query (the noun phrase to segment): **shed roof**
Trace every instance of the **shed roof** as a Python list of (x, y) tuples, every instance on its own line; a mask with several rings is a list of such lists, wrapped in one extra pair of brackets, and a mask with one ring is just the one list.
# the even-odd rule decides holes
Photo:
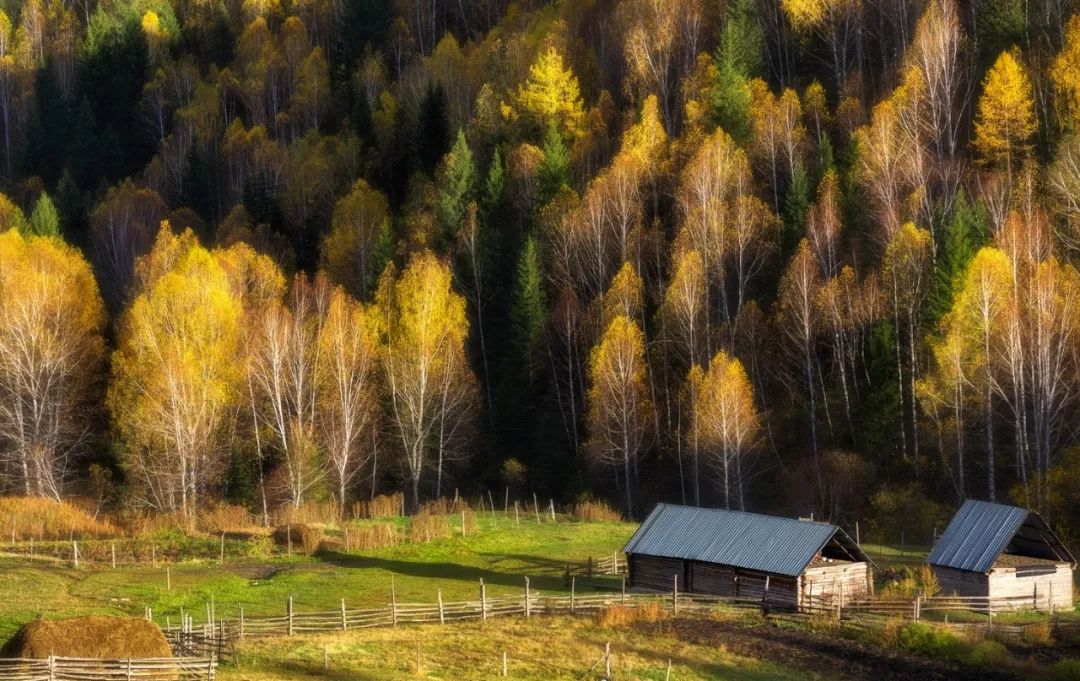
[(931, 565), (987, 574), (1000, 555), (1006, 553), (1075, 564), (1075, 560), (1042, 518), (1035, 512), (1023, 508), (975, 500), (967, 500), (956, 513), (934, 547), (928, 560)]
[(871, 562), (864, 552), (838, 527), (830, 524), (737, 511), (659, 504), (650, 514), (624, 548), (624, 552), (715, 563), (787, 576), (796, 576), (802, 573), (823, 548), (831, 542), (852, 560)]

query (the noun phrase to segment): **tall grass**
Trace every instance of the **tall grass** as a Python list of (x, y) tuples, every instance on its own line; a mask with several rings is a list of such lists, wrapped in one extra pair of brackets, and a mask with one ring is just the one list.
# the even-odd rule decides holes
[(104, 519), (96, 518), (74, 504), (63, 502), (58, 503), (47, 499), (35, 497), (0, 497), (0, 540), (8, 541), (49, 540), (116, 537), (121, 533), (117, 527)]
[(572, 508), (572, 515), (576, 520), (588, 522), (605, 521), (619, 522), (623, 519), (620, 513), (605, 502), (592, 500), (586, 500), (575, 504)]
[(402, 514), (404, 506), (404, 494), (399, 492), (385, 495), (379, 495), (370, 500), (359, 500), (354, 502), (352, 506), (352, 519), (373, 519), (395, 517)]

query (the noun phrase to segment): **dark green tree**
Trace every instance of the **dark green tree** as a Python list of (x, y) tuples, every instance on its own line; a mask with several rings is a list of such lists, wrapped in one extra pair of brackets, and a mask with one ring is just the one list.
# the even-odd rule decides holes
[(440, 231), (440, 238), (446, 245), (455, 239), (460, 228), (469, 204), (474, 199), (476, 188), (476, 171), (472, 154), (463, 131), (459, 130), (453, 146), (440, 165), (437, 177), (437, 214)]
[(925, 313), (925, 324), (930, 329), (935, 328), (940, 320), (952, 307), (954, 299), (962, 284), (967, 267), (978, 251), (989, 239), (987, 216), (980, 202), (973, 202), (966, 197), (966, 193), (961, 189), (956, 198), (947, 220), (942, 225), (938, 240), (938, 253), (935, 261), (933, 283)]
[(569, 152), (556, 124), (552, 121), (548, 127), (543, 144), (544, 159), (538, 170), (538, 178), (540, 186), (539, 205), (545, 205), (561, 187), (569, 185), (571, 180), (571, 161)]

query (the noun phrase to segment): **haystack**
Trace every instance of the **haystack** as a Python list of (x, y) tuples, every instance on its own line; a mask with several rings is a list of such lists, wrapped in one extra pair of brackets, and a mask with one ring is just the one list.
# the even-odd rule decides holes
[(7, 642), (0, 651), (0, 656), (7, 658), (20, 658), (43, 659), (53, 655), (65, 657), (107, 658), (112, 659), (172, 657), (171, 649), (158, 626), (147, 619), (104, 616), (89, 616), (62, 620), (37, 620), (24, 625)]

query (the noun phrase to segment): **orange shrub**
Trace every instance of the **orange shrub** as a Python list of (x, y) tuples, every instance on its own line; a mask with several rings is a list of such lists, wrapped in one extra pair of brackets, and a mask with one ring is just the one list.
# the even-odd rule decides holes
[(633, 625), (633, 624), (659, 622), (667, 616), (663, 606), (660, 602), (650, 602), (635, 606), (617, 605), (611, 605), (599, 611), (596, 617), (597, 626), (610, 628)]
[(359, 500), (353, 503), (352, 514), (353, 519), (369, 519), (393, 517), (401, 515), (403, 506), (404, 496), (402, 492), (385, 495), (379, 495), (370, 500)]
[(575, 519), (581, 521), (596, 522), (594, 521), (615, 522), (620, 521), (623, 519), (620, 513), (604, 502), (592, 500), (587, 500), (575, 504), (572, 509), (572, 514)]
[(0, 541), (26, 541), (32, 538), (36, 540), (115, 537), (121, 534), (120, 530), (110, 522), (93, 516), (75, 505), (64, 502), (58, 502), (38, 497), (0, 497)]

